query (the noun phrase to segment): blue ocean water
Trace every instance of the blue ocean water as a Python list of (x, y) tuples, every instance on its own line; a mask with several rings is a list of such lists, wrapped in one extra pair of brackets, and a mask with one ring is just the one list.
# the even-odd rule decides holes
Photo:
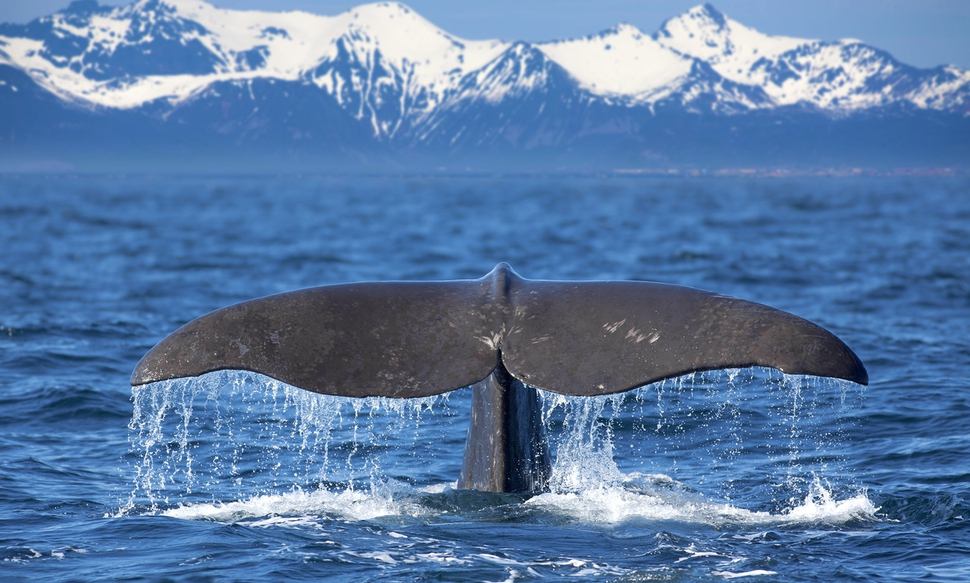
[[(970, 182), (963, 178), (667, 179), (605, 176), (300, 177), (0, 176), (0, 580), (95, 579), (486, 581), (557, 579), (640, 581), (725, 580), (970, 580)], [(313, 395), (249, 373), (216, 373), (191, 381), (160, 383), (131, 391), (127, 377), (144, 351), (186, 320), (233, 302), (305, 286), (359, 280), (479, 277), (503, 259), (528, 278), (647, 279), (695, 286), (774, 305), (818, 322), (841, 336), (867, 362), (870, 387), (754, 369), (699, 374), (648, 386), (620, 396), (581, 400), (543, 394), (544, 418), (556, 456), (552, 491), (538, 496), (488, 495), (454, 490), (468, 419), (468, 390), (417, 401), (349, 400)]]

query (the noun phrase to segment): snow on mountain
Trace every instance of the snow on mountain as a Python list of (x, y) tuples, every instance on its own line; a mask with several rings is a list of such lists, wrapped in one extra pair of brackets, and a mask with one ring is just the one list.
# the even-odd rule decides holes
[[(432, 94), (439, 95), (456, 84), (462, 76), (481, 67), (501, 53), (509, 45), (498, 41), (469, 41), (452, 36), (434, 25), (403, 4), (397, 3), (382, 3), (363, 5), (335, 18), (344, 32), (341, 38), (353, 40), (352, 47), (362, 61), (377, 52), (412, 82), (427, 88)], [(331, 42), (328, 56), (332, 58), (335, 48)]]
[[(554, 89), (553, 85), (566, 85), (566, 93), (576, 90), (576, 85), (566, 72), (556, 65), (540, 51), (528, 43), (519, 42), (514, 44), (480, 69), (464, 77), (459, 84), (439, 107), (431, 110), (416, 126), (415, 137), (417, 141), (449, 141), (453, 143), (475, 132), (468, 132), (469, 126), (481, 126), (489, 134), (495, 131), (495, 123), (490, 114), (503, 102), (510, 100), (527, 100), (531, 96), (539, 109), (532, 116), (542, 113), (542, 106), (549, 96), (547, 91)], [(488, 123), (482, 123), (481, 118), (489, 118)]]
[(467, 41), (447, 34), (402, 4), (365, 4), (341, 16), (343, 33), (332, 42), (322, 60), (306, 75), (317, 86), (329, 92), (358, 119), (368, 119), (376, 136), (392, 136), (409, 120), (427, 113), (439, 105), (448, 93), (456, 88), (465, 76), (483, 66), (502, 52), (508, 45), (498, 41)]
[(642, 100), (647, 103), (652, 111), (674, 107), (692, 113), (708, 113), (733, 114), (775, 106), (773, 100), (758, 86), (736, 83), (720, 75), (709, 65), (702, 61), (693, 61), (689, 74), (678, 79), (676, 84), (663, 86), (652, 92), (642, 96)]
[(772, 59), (762, 59), (753, 64), (750, 75), (754, 82), (762, 86), (780, 104), (810, 103), (822, 109), (837, 111), (850, 111), (888, 106), (903, 103), (922, 108), (945, 109), (957, 109), (961, 106), (960, 88), (965, 95), (970, 79), (970, 74), (954, 69), (920, 70), (897, 61), (889, 54), (857, 41), (843, 40), (830, 42), (810, 42), (783, 53)]
[(772, 36), (761, 33), (727, 17), (708, 3), (692, 8), (680, 16), (667, 20), (653, 37), (660, 44), (681, 54), (708, 62), (721, 74), (736, 82), (751, 82), (747, 76), (756, 62), (762, 59), (770, 59), (811, 41), (792, 37)]
[(597, 95), (630, 97), (648, 94), (673, 83), (690, 73), (693, 60), (672, 52), (632, 25), (622, 24), (601, 33), (578, 39), (551, 42), (538, 45), (541, 50), (576, 78), (582, 87)]
[(480, 99), (489, 103), (498, 103), (507, 98), (519, 96), (544, 88), (554, 76), (559, 76), (559, 81), (568, 80), (568, 76), (552, 63), (544, 54), (528, 43), (519, 42), (514, 44), (496, 58), (463, 80), (452, 98), (457, 100), (466, 99)]
[[(0, 24), (0, 62), (27, 73), (34, 82), (63, 100), (96, 108), (157, 110), (157, 103), (173, 108), (201, 96), (215, 98), (209, 87), (252, 87), (256, 80), (273, 80), (308, 86), (325, 93), (379, 139), (421, 132), (414, 127), (441, 118), (437, 110), (457, 111), (457, 104), (515, 102), (543, 87), (548, 99), (598, 100), (607, 106), (642, 107), (647, 113), (679, 107), (687, 112), (729, 114), (787, 106), (808, 106), (833, 115), (893, 106), (970, 114), (970, 73), (951, 66), (925, 70), (904, 65), (885, 52), (853, 40), (825, 41), (766, 35), (729, 18), (709, 5), (698, 6), (668, 21), (652, 36), (626, 23), (589, 37), (529, 45), (492, 40), (470, 41), (448, 34), (401, 3), (389, 2), (362, 5), (337, 15), (221, 9), (203, 0), (139, 0), (126, 6), (101, 6), (94, 0), (77, 0), (65, 10), (24, 25)], [(549, 74), (556, 76), (557, 90), (548, 92)]]
[[(11, 24), (0, 28), (0, 45), (9, 62), (31, 72), (40, 84), (64, 97), (105, 107), (133, 108), (158, 99), (182, 101), (213, 83), (259, 78), (297, 80), (326, 62), (346, 56), (362, 66), (367, 76), (372, 65), (380, 62), (409, 87), (419, 86), (429, 95), (428, 106), (433, 106), (463, 75), (498, 55), (507, 45), (496, 41), (465, 41), (444, 32), (400, 3), (367, 4), (332, 17), (299, 12), (264, 12), (221, 9), (201, 0), (144, 0), (116, 8), (102, 7), (90, 0), (81, 0), (60, 13), (34, 21), (21, 30)], [(333, 91), (340, 82), (354, 81), (316, 73), (310, 77), (319, 86)]]
[(691, 111), (705, 111), (736, 112), (774, 105), (759, 87), (742, 85), (724, 79), (703, 61), (680, 53), (664, 46), (632, 25), (622, 24), (599, 34), (578, 39), (539, 44), (542, 51), (571, 74), (584, 89), (595, 95), (629, 104), (646, 104), (652, 111), (658, 106), (677, 104)]
[[(73, 2), (65, 11), (33, 21), (21, 29), (9, 24), (0, 29), (0, 43), (4, 43), (10, 62), (30, 72), (38, 83), (65, 98), (97, 106), (126, 109), (164, 98), (180, 101), (216, 82), (261, 76), (295, 79), (299, 57), (310, 58), (307, 53), (322, 53), (314, 37), (328, 24), (328, 19), (309, 14), (289, 13), (257, 13), (220, 10), (206, 3), (183, 0), (142, 0), (127, 6), (103, 7), (90, 0)], [(271, 48), (287, 53), (288, 57), (271, 62), (268, 58)]]
[(922, 70), (902, 64), (887, 53), (853, 39), (824, 41), (763, 34), (724, 15), (708, 4), (704, 4), (664, 23), (654, 37), (657, 42), (677, 53), (707, 62), (722, 76), (736, 83), (761, 87), (777, 106), (808, 104), (827, 111), (846, 112), (904, 103), (920, 108), (965, 110), (970, 73), (952, 67)]
[[(550, 147), (567, 143), (582, 134), (599, 112), (614, 109), (606, 102), (580, 87), (578, 81), (543, 51), (529, 43), (517, 42), (480, 69), (464, 77), (459, 85), (442, 104), (416, 123), (409, 136), (412, 144), (446, 148), (450, 151), (468, 148), (489, 150), (496, 147), (503, 151), (509, 147), (530, 149)], [(605, 123), (615, 122), (609, 111), (605, 117)]]

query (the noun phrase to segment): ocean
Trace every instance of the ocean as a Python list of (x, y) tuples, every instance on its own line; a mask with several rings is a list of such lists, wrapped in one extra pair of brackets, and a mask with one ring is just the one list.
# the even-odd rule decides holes
[[(94, 580), (522, 581), (560, 579), (591, 581), (856, 581), (970, 581), (970, 180), (961, 177), (673, 178), (604, 175), (254, 176), (5, 175), (0, 184), (0, 580)], [(870, 386), (750, 368), (698, 373), (606, 397), (584, 398), (542, 393), (543, 418), (554, 456), (552, 489), (537, 496), (456, 491), (469, 415), (468, 389), (419, 400), (345, 399), (312, 394), (252, 373), (226, 372), (132, 388), (127, 381), (136, 362), (156, 342), (188, 320), (231, 303), (292, 289), (347, 281), (476, 278), (506, 260), (524, 277), (540, 279), (643, 279), (688, 285), (765, 303), (813, 320), (839, 335), (867, 364)]]

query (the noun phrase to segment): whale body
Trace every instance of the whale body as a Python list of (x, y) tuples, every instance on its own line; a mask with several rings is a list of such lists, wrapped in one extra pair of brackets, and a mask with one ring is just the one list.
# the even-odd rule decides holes
[(755, 366), (772, 367), (785, 373), (832, 377), (867, 385), (869, 376), (861, 360), (842, 340), (816, 324), (768, 306), (681, 286), (639, 281), (545, 281), (524, 279), (502, 262), (481, 279), (428, 282), (377, 282), (331, 285), (268, 296), (224, 308), (187, 323), (152, 348), (137, 364), (130, 381), (136, 385), (230, 369), (256, 372), (309, 391), (338, 396), (414, 398), (472, 386), (472, 413), (458, 488), (498, 492), (538, 492), (546, 487), (550, 465), (536, 388), (569, 395), (594, 396), (630, 390), (644, 384), (697, 371)]

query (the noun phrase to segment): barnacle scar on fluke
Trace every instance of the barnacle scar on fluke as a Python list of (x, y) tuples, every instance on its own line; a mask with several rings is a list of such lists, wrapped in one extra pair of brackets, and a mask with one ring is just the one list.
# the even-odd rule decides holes
[(458, 488), (498, 492), (533, 492), (545, 489), (550, 466), (548, 449), (539, 416), (538, 388), (568, 395), (592, 396), (626, 391), (661, 379), (709, 369), (766, 366), (788, 373), (833, 377), (867, 385), (867, 370), (850, 348), (830, 332), (804, 319), (760, 304), (675, 285), (628, 281), (544, 281), (524, 279), (503, 262), (481, 279), (432, 282), (385, 282), (341, 284), (283, 293), (227, 307), (187, 323), (150, 350), (137, 365), (130, 383), (137, 385), (228, 369), (254, 371), (309, 391), (347, 397), (422, 397), (473, 386), (472, 411)]

